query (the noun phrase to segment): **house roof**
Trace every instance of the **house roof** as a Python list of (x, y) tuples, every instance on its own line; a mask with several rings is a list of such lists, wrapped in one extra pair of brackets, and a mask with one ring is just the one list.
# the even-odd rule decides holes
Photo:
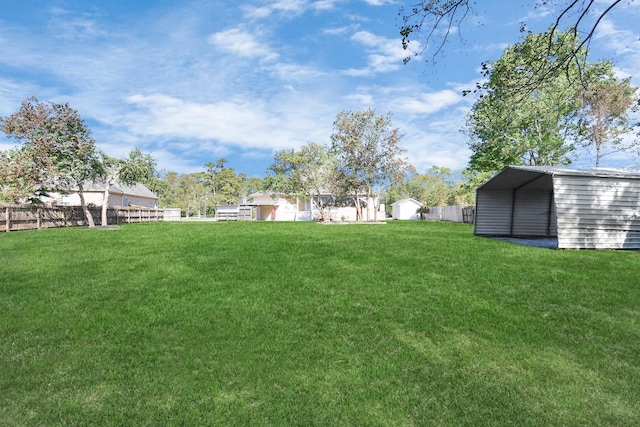
[[(119, 194), (155, 199), (159, 198), (141, 182), (130, 186), (116, 183), (111, 186), (109, 190), (111, 194)], [(84, 191), (104, 191), (104, 183), (89, 182), (84, 184)]]
[(632, 169), (594, 168), (576, 169), (554, 166), (507, 166), (498, 174), (477, 189), (479, 190), (484, 189), (499, 190), (517, 188), (534, 180), (544, 175), (559, 176), (572, 176), (616, 178), (640, 179), (640, 171)]
[(155, 199), (159, 198), (155, 194), (142, 183), (137, 183), (132, 186), (124, 185), (117, 185), (122, 194), (135, 196)]

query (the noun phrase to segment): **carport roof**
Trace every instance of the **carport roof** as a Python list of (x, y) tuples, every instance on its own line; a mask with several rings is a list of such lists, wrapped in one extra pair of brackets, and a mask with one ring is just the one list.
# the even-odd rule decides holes
[(515, 188), (519, 187), (544, 175), (579, 176), (640, 179), (640, 171), (633, 169), (590, 168), (584, 169), (575, 169), (553, 166), (508, 166), (494, 177), (478, 188), (478, 190), (484, 189), (497, 190), (501, 190)]

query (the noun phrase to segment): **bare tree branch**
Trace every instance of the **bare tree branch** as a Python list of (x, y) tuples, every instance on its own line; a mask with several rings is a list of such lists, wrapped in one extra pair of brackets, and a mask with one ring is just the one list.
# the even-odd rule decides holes
[[(588, 32), (581, 32), (581, 26), (585, 24), (586, 17), (598, 7), (596, 0), (568, 0), (556, 2), (549, 0), (538, 0), (537, 5), (545, 5), (552, 4), (556, 6), (565, 5), (558, 9), (557, 15), (548, 32), (548, 42), (546, 51), (540, 53), (553, 60), (541, 62), (540, 68), (522, 88), (523, 92), (529, 92), (555, 74), (576, 66), (580, 70), (584, 69), (580, 58), (584, 58), (584, 53), (588, 48), (597, 28), (605, 17), (613, 9), (624, 0), (611, 0), (604, 10), (600, 12)], [(420, 39), (421, 33), (426, 30), (425, 38), (419, 49), (405, 59), (405, 64), (413, 57), (423, 56), (433, 42), (437, 41), (436, 47), (431, 51), (429, 56), (432, 62), (444, 52), (454, 27), (460, 27), (469, 14), (477, 7), (477, 2), (469, 0), (422, 0), (410, 7), (410, 12), (406, 13), (403, 7), (398, 14), (402, 17), (403, 24), (400, 33), (402, 37), (402, 45), (405, 50), (410, 50), (412, 41)], [(563, 22), (567, 22), (566, 27), (571, 28), (576, 41), (575, 48), (569, 52), (553, 52), (553, 48), (557, 34), (564, 31)], [(525, 23), (520, 31), (525, 31)], [(570, 15), (575, 15), (573, 20)]]

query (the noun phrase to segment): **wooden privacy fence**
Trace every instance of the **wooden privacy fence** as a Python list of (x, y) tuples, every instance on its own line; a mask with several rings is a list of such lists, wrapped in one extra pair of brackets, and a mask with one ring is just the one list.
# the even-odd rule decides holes
[[(21, 205), (1, 205), (0, 210), (0, 232), (76, 226), (87, 226), (84, 213), (80, 207), (57, 206), (53, 207)], [(128, 207), (117, 207), (107, 209), (107, 224), (111, 224), (146, 222), (164, 221), (164, 209)], [(89, 208), (96, 225), (100, 225), (101, 217), (101, 208)]]

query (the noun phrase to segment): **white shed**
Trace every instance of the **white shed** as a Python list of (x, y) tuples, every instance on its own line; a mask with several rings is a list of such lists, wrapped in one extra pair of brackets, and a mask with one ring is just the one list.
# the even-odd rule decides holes
[(559, 167), (509, 166), (489, 181), (477, 189), (474, 234), (484, 236), (536, 237), (558, 238), (558, 249), (640, 249), (640, 171), (598, 168), (577, 170)]
[(392, 218), (398, 220), (416, 220), (420, 219), (419, 214), (415, 211), (423, 205), (422, 203), (412, 198), (405, 198), (392, 203)]

